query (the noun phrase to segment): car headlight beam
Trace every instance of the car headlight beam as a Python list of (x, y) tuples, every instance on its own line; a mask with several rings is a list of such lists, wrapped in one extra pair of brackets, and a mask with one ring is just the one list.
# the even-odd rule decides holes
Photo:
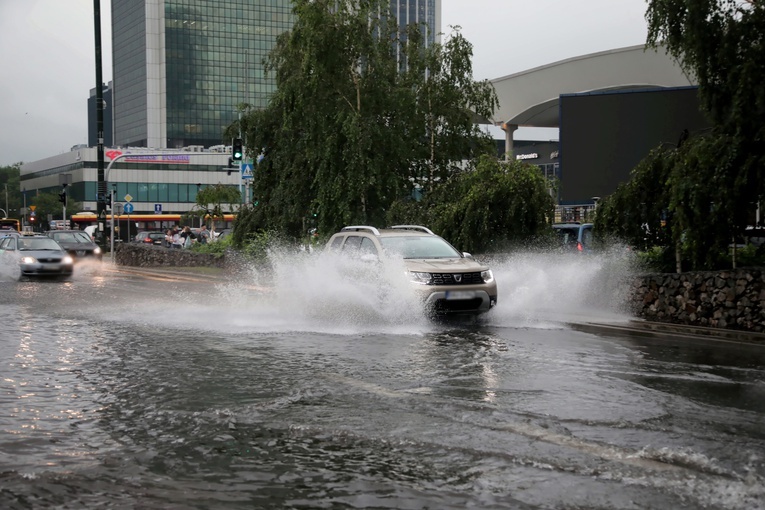
[(489, 283), (491, 282), (495, 279), (491, 270), (486, 270), (481, 272), (481, 276), (484, 282), (485, 283)]
[(71, 256), (67, 255), (68, 256), (63, 257), (62, 262), (64, 264), (73, 264), (73, 259)]
[(101, 254), (101, 249), (100, 247), (96, 247), (94, 250), (94, 254), (99, 255), (97, 254)]
[(37, 260), (33, 257), (29, 256), (25, 256), (21, 258), (21, 263), (26, 264), (32, 264), (37, 263)]

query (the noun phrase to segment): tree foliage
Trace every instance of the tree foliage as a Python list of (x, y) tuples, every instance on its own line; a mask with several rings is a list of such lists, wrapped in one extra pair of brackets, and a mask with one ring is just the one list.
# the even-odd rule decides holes
[[(0, 207), (7, 212), (8, 217), (15, 218), (20, 218), (23, 205), (23, 196), (20, 190), (20, 170), (21, 162), (13, 165), (0, 167)], [(3, 213), (0, 213), (1, 218)]]
[(486, 155), (479, 158), (475, 170), (456, 172), (427, 192), (422, 201), (402, 200), (393, 205), (388, 216), (389, 224), (406, 223), (425, 224), (463, 250), (476, 253), (496, 252), (544, 235), (549, 232), (549, 225), (554, 213), (554, 203), (549, 191), (549, 183), (535, 166), (516, 161), (503, 162), (494, 157)]
[(205, 187), (199, 190), (196, 197), (196, 212), (203, 218), (208, 217), (211, 221), (222, 220), (224, 214), (232, 212), (236, 210), (242, 199), (241, 194), (236, 188), (219, 183), (215, 185)]
[(699, 84), (699, 97), (713, 124), (712, 131), (691, 138), (675, 149), (657, 148), (633, 172), (631, 182), (624, 184), (600, 205), (597, 222), (601, 232), (617, 233), (635, 246), (645, 248), (658, 245), (678, 254), (685, 269), (717, 269), (728, 261), (728, 244), (751, 222), (754, 210), (765, 192), (765, 93), (765, 8), (761, 2), (726, 0), (650, 0), (646, 16), (648, 23), (648, 45), (664, 47)]
[(265, 110), (246, 112), (241, 122), (228, 130), (244, 132), (248, 155), (262, 154), (265, 158), (257, 165), (252, 188), (261, 205), (250, 212), (253, 224), (299, 236), (307, 218), (315, 213), (320, 231), (329, 233), (346, 224), (383, 224), (387, 210), (396, 198), (410, 195), (415, 186), (447, 177), (459, 161), (493, 149), (490, 138), (473, 125), (477, 115), (489, 118), (498, 101), (490, 83), (472, 81), (471, 46), (458, 32), (453, 33), (446, 44), (424, 45), (424, 35), (417, 26), (408, 27), (404, 38), (395, 19), (388, 15), (389, 2), (382, 0), (297, 0), (293, 3), (296, 20), (291, 30), (281, 35), (266, 62), (267, 71), (275, 73), (277, 89)]

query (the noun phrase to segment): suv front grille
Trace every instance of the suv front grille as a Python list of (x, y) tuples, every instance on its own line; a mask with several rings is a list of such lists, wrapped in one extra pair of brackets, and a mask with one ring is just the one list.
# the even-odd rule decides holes
[(467, 285), (480, 284), (484, 283), (480, 272), (472, 272), (470, 273), (431, 273), (432, 277), (432, 285)]

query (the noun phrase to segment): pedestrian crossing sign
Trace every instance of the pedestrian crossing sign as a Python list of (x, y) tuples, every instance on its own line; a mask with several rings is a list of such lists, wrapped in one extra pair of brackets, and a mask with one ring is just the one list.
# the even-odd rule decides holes
[(241, 165), (241, 178), (244, 179), (252, 179), (253, 177), (253, 167), (252, 163), (246, 163)]

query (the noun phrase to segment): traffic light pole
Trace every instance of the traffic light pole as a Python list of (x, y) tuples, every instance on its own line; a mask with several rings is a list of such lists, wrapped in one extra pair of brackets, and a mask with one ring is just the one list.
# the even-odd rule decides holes
[(96, 232), (96, 240), (103, 250), (105, 246), (104, 234), (106, 214), (106, 194), (107, 184), (104, 177), (105, 173), (104, 166), (104, 138), (103, 115), (102, 62), (101, 27), (101, 23), (100, 0), (94, 0), (95, 56), (96, 71), (95, 75), (96, 87), (96, 120), (97, 142), (97, 214), (98, 228)]

